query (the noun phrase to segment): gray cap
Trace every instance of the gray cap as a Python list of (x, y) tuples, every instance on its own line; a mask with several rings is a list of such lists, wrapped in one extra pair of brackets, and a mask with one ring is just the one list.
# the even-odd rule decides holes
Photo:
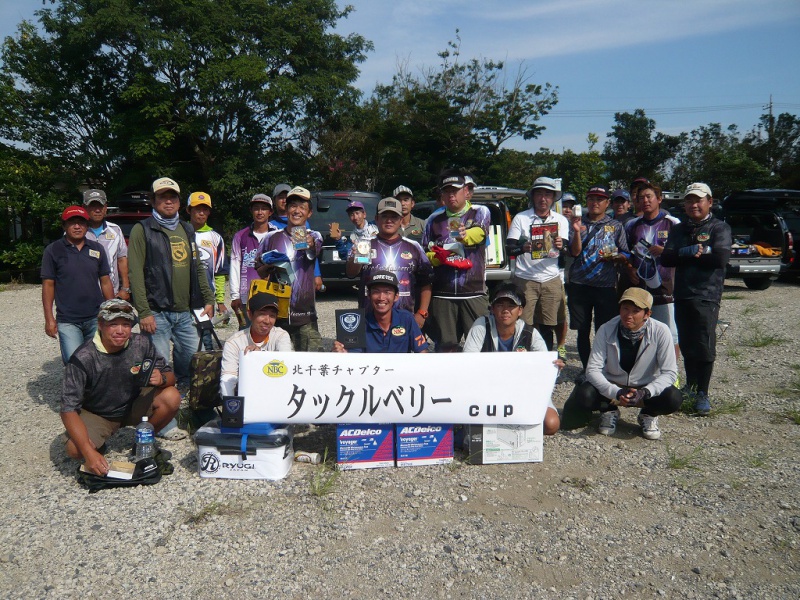
[(93, 202), (97, 202), (105, 206), (107, 203), (107, 198), (105, 192), (101, 190), (97, 189), (91, 189), (83, 192), (83, 205), (86, 206)]
[(280, 183), (275, 186), (273, 191), (272, 198), (277, 197), (281, 193), (286, 192), (287, 194), (292, 190), (292, 186), (286, 183)]

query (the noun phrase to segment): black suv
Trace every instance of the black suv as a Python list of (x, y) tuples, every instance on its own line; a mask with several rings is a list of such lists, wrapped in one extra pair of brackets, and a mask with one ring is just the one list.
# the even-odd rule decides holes
[(120, 226), (127, 243), (132, 229), (135, 224), (151, 216), (152, 212), (152, 207), (149, 202), (149, 193), (145, 191), (138, 191), (123, 194), (118, 198), (115, 205), (109, 205), (106, 220)]
[[(800, 274), (800, 265), (795, 261), (800, 222), (800, 190), (755, 189), (733, 192), (721, 202), (719, 214), (731, 227), (733, 240), (732, 256), (728, 268), (727, 276), (741, 277), (749, 289), (766, 289), (777, 276), (783, 274)], [(755, 250), (756, 245), (766, 248), (773, 256), (766, 255)]]
[(312, 214), (309, 220), (310, 227), (320, 233), (323, 238), (323, 244), (322, 253), (319, 258), (321, 276), (326, 285), (354, 285), (356, 280), (348, 278), (345, 273), (346, 259), (340, 259), (335, 246), (335, 241), (329, 237), (330, 223), (337, 222), (340, 226), (343, 236), (351, 235), (353, 228), (346, 211), (348, 205), (354, 201), (360, 202), (364, 205), (368, 221), (373, 222), (377, 210), (377, 206), (382, 197), (378, 192), (351, 191), (316, 191), (311, 194)]

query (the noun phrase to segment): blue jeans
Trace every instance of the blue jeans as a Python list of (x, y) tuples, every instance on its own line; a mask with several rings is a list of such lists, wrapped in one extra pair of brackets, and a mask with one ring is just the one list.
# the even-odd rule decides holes
[(188, 386), (190, 379), (190, 363), (192, 355), (198, 350), (199, 336), (190, 312), (175, 312), (165, 311), (153, 313), (156, 321), (156, 333), (149, 335), (159, 353), (169, 362), (170, 358), (170, 340), (173, 344), (173, 367), (179, 385)]
[(93, 318), (79, 323), (66, 323), (58, 322), (57, 325), (59, 344), (63, 363), (66, 365), (69, 359), (76, 349), (86, 341), (91, 340), (94, 336), (97, 330), (97, 319)]

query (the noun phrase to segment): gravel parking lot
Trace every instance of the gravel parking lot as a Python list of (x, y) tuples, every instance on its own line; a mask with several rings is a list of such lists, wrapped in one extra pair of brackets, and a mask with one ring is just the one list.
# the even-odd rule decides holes
[[(456, 461), (454, 465), (335, 473), (321, 466), (295, 464), (288, 478), (280, 482), (201, 480), (197, 475), (196, 449), (190, 440), (163, 443), (174, 455), (175, 473), (153, 486), (88, 493), (74, 481), (76, 462), (67, 459), (60, 441), (59, 394), (62, 371), (57, 342), (44, 335), (39, 286), (6, 286), (0, 294), (0, 316), (5, 432), (1, 438), (0, 596), (7, 598), (85, 598), (96, 597), (181, 598), (249, 597), (318, 598), (395, 596), (403, 598), (595, 598), (646, 597), (687, 598), (799, 598), (800, 592), (800, 306), (797, 284), (777, 283), (765, 291), (752, 291), (733, 280), (724, 293), (721, 318), (730, 324), (722, 338), (711, 390), (715, 410), (708, 419), (681, 414), (661, 418), (662, 440), (646, 441), (638, 433), (635, 410), (625, 409), (616, 437), (599, 436), (594, 426), (545, 439), (545, 461), (539, 464), (472, 466)], [(323, 336), (333, 336), (333, 308), (353, 305), (353, 296), (328, 291), (319, 300)], [(295, 440), (297, 448), (320, 451), (334, 439), (330, 426), (303, 431)], [(556, 389), (556, 406), (566, 401), (578, 361), (573, 336), (568, 343), (570, 363)], [(126, 429), (109, 443), (112, 453), (130, 448), (134, 430)]]

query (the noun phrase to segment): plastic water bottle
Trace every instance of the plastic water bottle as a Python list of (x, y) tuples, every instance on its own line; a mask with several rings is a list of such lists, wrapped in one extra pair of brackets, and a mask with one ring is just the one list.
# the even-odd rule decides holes
[(137, 425), (135, 434), (136, 444), (136, 450), (135, 459), (137, 462), (142, 459), (151, 458), (155, 452), (155, 433), (153, 425), (149, 421), (147, 416), (143, 416), (141, 422)]

